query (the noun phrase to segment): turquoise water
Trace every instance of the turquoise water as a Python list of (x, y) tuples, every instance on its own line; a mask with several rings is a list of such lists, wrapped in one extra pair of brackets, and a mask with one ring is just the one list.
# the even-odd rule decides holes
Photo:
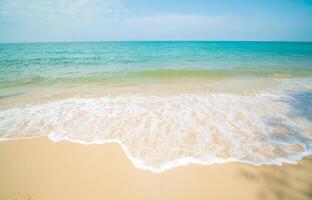
[(129, 158), (136, 167), (158, 172), (188, 163), (207, 164), (235, 161), (258, 165), (267, 164), (295, 163), (305, 156), (312, 154), (312, 43), (278, 42), (82, 42), (74, 43), (0, 44), (0, 140), (7, 140), (43, 136), (55, 141), (68, 140), (85, 144), (114, 142), (121, 145)]
[(260, 76), (267, 77), (274, 76), (289, 77), (312, 76), (312, 43), (262, 42), (83, 42), (81, 43), (50, 43), (16, 44), (0, 44), (0, 87), (34, 85), (41, 85), (50, 86), (55, 84), (78, 85), (86, 83), (107, 84), (111, 84), (117, 81), (125, 81), (139, 84), (141, 79), (158, 79), (165, 78), (169, 79), (190, 78), (203, 78), (245, 76)]

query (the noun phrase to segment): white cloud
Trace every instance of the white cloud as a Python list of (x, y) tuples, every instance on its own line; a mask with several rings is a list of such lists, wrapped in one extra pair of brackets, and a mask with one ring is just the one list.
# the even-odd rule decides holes
[(164, 25), (182, 25), (186, 24), (203, 25), (213, 25), (228, 22), (231, 18), (231, 16), (205, 16), (201, 15), (185, 14), (177, 14), (175, 15), (158, 15), (148, 16), (136, 18), (132, 18), (129, 20), (133, 23), (143, 24)]
[[(215, 16), (200, 15), (186, 14), (176, 14), (172, 15), (156, 15), (148, 16), (132, 17), (120, 19), (119, 23), (115, 26), (121, 30), (115, 34), (122, 38), (125, 37), (128, 39), (139, 40), (141, 39), (146, 40), (162, 40), (163, 38), (177, 40), (205, 39), (209, 37), (215, 39), (222, 39), (222, 33), (227, 33), (225, 31), (233, 28), (233, 23), (234, 19), (231, 15)], [(122, 29), (127, 30), (127, 35), (123, 34)]]
[(118, 16), (126, 10), (118, 0), (30, 0), (26, 1), (22, 0), (5, 0), (0, 3), (0, 17), (3, 19), (14, 20), (18, 22), (23, 21), (54, 21), (68, 19), (73, 19), (78, 18), (87, 19), (102, 16), (111, 16), (109, 17)]

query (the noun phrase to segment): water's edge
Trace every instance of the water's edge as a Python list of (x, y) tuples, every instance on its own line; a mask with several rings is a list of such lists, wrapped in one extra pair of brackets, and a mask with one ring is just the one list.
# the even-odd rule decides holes
[(86, 142), (78, 140), (71, 139), (66, 137), (59, 139), (55, 139), (50, 136), (36, 136), (20, 138), (0, 138), (0, 143), (5, 142), (17, 140), (25, 140), (37, 138), (46, 138), (53, 142), (58, 143), (56, 142), (66, 141), (74, 143), (82, 144), (83, 145), (118, 144), (126, 155), (133, 165), (135, 167), (138, 169), (155, 173), (161, 173), (165, 171), (173, 169), (181, 166), (185, 166), (191, 164), (203, 165), (222, 164), (234, 162), (252, 165), (256, 166), (269, 165), (276, 165), (281, 166), (284, 164), (297, 164), (302, 159), (307, 156), (312, 155), (312, 145), (309, 145), (308, 149), (302, 152), (295, 155), (289, 156), (286, 158), (281, 157), (270, 161), (259, 163), (254, 162), (235, 158), (222, 159), (207, 161), (203, 161), (189, 157), (183, 157), (169, 162), (163, 165), (159, 168), (149, 166), (145, 166), (141, 160), (133, 157), (130, 153), (128, 149), (121, 141), (117, 140), (110, 140), (100, 141)]

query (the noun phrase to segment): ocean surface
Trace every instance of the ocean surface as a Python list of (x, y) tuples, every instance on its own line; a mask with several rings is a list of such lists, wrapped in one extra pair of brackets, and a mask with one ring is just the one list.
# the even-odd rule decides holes
[(0, 44), (0, 140), (5, 140), (45, 136), (54, 141), (67, 140), (86, 144), (118, 142), (136, 167), (157, 172), (190, 163), (209, 164), (236, 161), (258, 165), (269, 164), (295, 163), (303, 157), (312, 153), (312, 43), (279, 42), (186, 42), (96, 42)]

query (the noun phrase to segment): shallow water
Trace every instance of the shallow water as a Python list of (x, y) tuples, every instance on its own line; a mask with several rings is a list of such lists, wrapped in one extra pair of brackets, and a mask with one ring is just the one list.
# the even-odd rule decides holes
[(83, 143), (96, 143), (117, 142), (121, 144), (128, 155), (137, 167), (154, 171), (160, 171), (190, 162), (206, 164), (218, 162), (237, 161), (255, 164), (280, 164), (284, 162), (295, 162), (312, 151), (312, 43), (248, 42), (92, 42), (84, 43), (0, 44), (0, 136), (2, 140), (41, 136), (46, 136), (56, 141), (66, 139)]

